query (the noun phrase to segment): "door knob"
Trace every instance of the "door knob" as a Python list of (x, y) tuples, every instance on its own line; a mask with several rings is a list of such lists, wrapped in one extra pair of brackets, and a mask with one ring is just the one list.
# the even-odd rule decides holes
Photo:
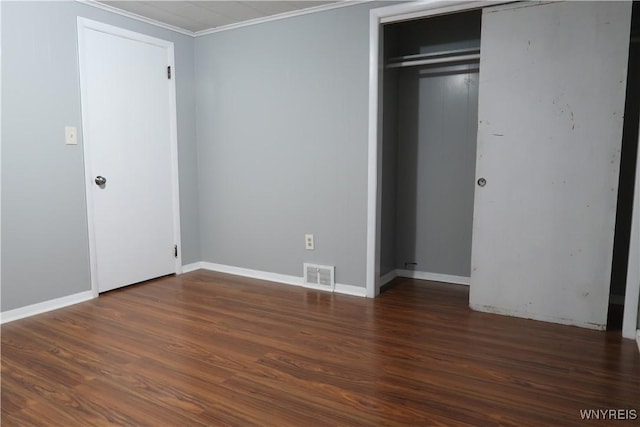
[(477, 182), (477, 183), (480, 187), (484, 187), (486, 184), (486, 179), (484, 178), (479, 178)]
[(106, 178), (105, 178), (101, 176), (97, 176), (95, 179), (95, 183), (99, 186), (102, 186), (106, 184)]

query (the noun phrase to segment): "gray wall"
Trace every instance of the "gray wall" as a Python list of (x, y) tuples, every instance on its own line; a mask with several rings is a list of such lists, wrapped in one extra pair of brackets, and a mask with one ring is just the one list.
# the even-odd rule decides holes
[[(385, 71), (384, 116), (381, 273), (389, 270), (390, 256), (394, 256), (393, 260), (394, 268), (407, 269), (406, 263), (416, 263), (416, 267), (408, 267), (419, 271), (469, 277), (470, 271), (476, 147), (478, 90), (477, 64), (439, 67), (418, 66)], [(476, 47), (480, 46), (480, 11), (389, 25), (385, 29), (385, 57)]]
[(195, 125), (193, 38), (139, 22), (75, 2), (2, 2), (2, 222), (1, 227), (2, 249), (2, 311), (90, 290), (90, 281), (82, 145), (64, 146), (64, 125), (77, 126), (81, 136), (81, 116), (77, 54), (76, 16), (82, 16), (174, 42), (175, 46), (183, 259), (185, 263), (200, 261), (199, 247)]
[(413, 269), (424, 272), (444, 274), (466, 277), (470, 277), (476, 146), (478, 86), (478, 73), (462, 73), (453, 75), (421, 76), (419, 69), (407, 69), (402, 72), (399, 94), (398, 171), (397, 183), (396, 246), (396, 266), (402, 270), (407, 262), (415, 262)]
[[(366, 262), (368, 77), (369, 9), (381, 4), (369, 3), (241, 28), (197, 38), (195, 44), (197, 95), (197, 121), (201, 248), (203, 261), (296, 276), (302, 276), (302, 262), (314, 262), (336, 266), (336, 283), (365, 287)], [(316, 248), (313, 252), (304, 249), (304, 233), (315, 234)]]

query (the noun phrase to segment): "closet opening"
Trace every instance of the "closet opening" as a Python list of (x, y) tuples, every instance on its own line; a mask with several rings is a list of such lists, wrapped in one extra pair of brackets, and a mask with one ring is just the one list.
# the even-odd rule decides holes
[(478, 115), (478, 87), (481, 23), (481, 9), (386, 24), (383, 28), (382, 46), (383, 70), (380, 75), (382, 102), (380, 209), (380, 247), (379, 259), (381, 287), (397, 276), (469, 285), (471, 270), (471, 253)]
[(627, 78), (622, 142), (615, 231), (607, 324), (607, 330), (622, 330), (627, 273), (629, 262), (629, 254), (634, 196), (634, 191), (640, 120), (640, 71), (640, 2), (633, 2)]

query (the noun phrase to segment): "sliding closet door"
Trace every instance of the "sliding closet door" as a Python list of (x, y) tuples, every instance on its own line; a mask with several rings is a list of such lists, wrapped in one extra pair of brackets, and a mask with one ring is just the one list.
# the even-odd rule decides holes
[(540, 4), (521, 4), (485, 9), (483, 14), (479, 92), (479, 118), (473, 234), (470, 306), (475, 309), (595, 328), (605, 328), (607, 315), (623, 118), (631, 7), (631, 2), (567, 2)]

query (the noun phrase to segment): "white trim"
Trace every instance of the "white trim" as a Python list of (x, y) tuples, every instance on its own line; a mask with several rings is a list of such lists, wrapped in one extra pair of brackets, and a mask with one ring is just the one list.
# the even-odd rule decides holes
[(381, 287), (389, 283), (398, 277), (398, 270), (393, 270), (386, 274), (382, 276), (381, 276), (379, 281), (380, 283), (380, 287)]
[[(2, 258), (2, 239), (0, 239), (0, 303), (2, 300), (2, 276), (1, 272)], [(1, 29), (2, 25), (2, 11), (3, 5), (0, 0), (0, 36), (2, 33)], [(0, 65), (0, 98), (1, 100), (2, 88), (2, 68)], [(2, 204), (1, 199), (2, 201), (1, 191), (0, 194), (0, 224), (2, 223), (1, 219), (2, 215), (2, 210), (1, 206)], [(0, 166), (1, 164), (2, 142), (2, 138), (0, 136)], [(2, 64), (2, 48), (0, 42), (0, 64)], [(2, 122), (0, 119), (0, 135), (2, 135)], [(2, 188), (2, 175), (0, 172), (0, 188)], [(1, 110), (2, 110), (1, 101), (0, 103), (0, 117), (3, 117)]]
[(180, 274), (182, 270), (179, 192), (178, 171), (178, 164), (176, 100), (174, 46), (172, 42), (81, 17), (77, 17), (78, 51), (78, 67), (80, 79), (81, 108), (83, 141), (82, 145), (84, 162), (86, 203), (88, 224), (89, 252), (90, 258), (91, 288), (94, 296), (98, 296), (99, 290), (97, 279), (97, 255), (94, 226), (93, 195), (92, 191), (93, 179), (90, 157), (87, 153), (87, 147), (89, 140), (87, 119), (88, 115), (86, 96), (86, 72), (84, 72), (85, 61), (83, 53), (86, 50), (84, 32), (89, 29), (157, 46), (167, 50), (167, 59), (172, 71), (169, 89), (169, 100), (170, 118), (169, 116), (172, 184), (174, 244), (178, 244), (178, 255), (175, 260), (175, 273)]
[(633, 339), (638, 326), (638, 310), (640, 302), (640, 150), (638, 150), (636, 166), (635, 189), (633, 199), (633, 207), (629, 249), (625, 296), (623, 319), (622, 336), (625, 338)]
[(103, 10), (132, 19), (192, 37), (197, 37), (258, 24), (325, 11), (372, 2), (376, 0), (367, 0), (341, 1), (334, 3), (296, 10), (254, 19), (222, 26), (194, 32), (156, 20), (103, 3), (98, 2), (95, 0), (75, 0), (76, 2)]
[(168, 43), (167, 49), (169, 66), (171, 67), (171, 76), (169, 86), (169, 113), (171, 165), (173, 212), (173, 221), (174, 243), (177, 247), (175, 262), (175, 274), (182, 274), (182, 255), (181, 232), (180, 209), (179, 175), (178, 152), (177, 110), (177, 101), (176, 82), (179, 71), (176, 70), (175, 61), (174, 46), (173, 42), (164, 42)]
[(91, 290), (82, 292), (38, 303), (7, 311), (0, 313), (0, 324), (11, 322), (20, 319), (43, 313), (72, 305), (90, 300), (96, 297)]
[(399, 269), (390, 271), (379, 279), (380, 286), (383, 286), (395, 279), (399, 277), (447, 283), (470, 286), (470, 277), (459, 276), (411, 270)]
[(378, 109), (378, 80), (380, 67), (379, 52), (380, 27), (379, 17), (376, 13), (377, 9), (370, 10), (369, 47), (369, 112), (368, 135), (369, 142), (368, 147), (368, 179), (367, 202), (367, 238), (366, 273), (366, 287), (367, 297), (374, 298), (379, 294), (379, 255), (378, 228), (380, 216), (378, 202), (381, 198), (378, 194), (379, 188), (378, 184), (379, 176), (378, 172), (381, 168), (378, 163), (381, 159), (381, 145), (378, 141), (378, 131), (380, 115)]
[(498, 307), (474, 304), (470, 304), (470, 308), (473, 310), (487, 313), (510, 316), (543, 321), (553, 323), (575, 326), (603, 331), (606, 329), (606, 325), (595, 324), (586, 322), (580, 322), (573, 319), (568, 319), (531, 313), (524, 311), (510, 309), (506, 309)]
[(640, 330), (639, 328), (636, 332), (636, 340), (638, 347), (639, 352), (640, 350)]
[(198, 270), (204, 268), (202, 262), (196, 262), (191, 264), (183, 265), (182, 268), (182, 272), (179, 274), (182, 274)]
[(294, 17), (346, 7), (372, 2), (373, 0), (358, 0), (354, 1), (342, 1), (335, 3), (323, 5), (302, 9), (282, 13), (231, 24), (226, 25), (205, 30), (197, 31), (193, 34), (197, 37), (203, 36), (220, 32), (254, 25), (279, 20)]
[(336, 283), (335, 286), (334, 293), (338, 293), (360, 297), (366, 297), (366, 289), (363, 287), (361, 287), (350, 285)]
[[(88, 29), (137, 41), (168, 49), (172, 51), (168, 54), (168, 58), (172, 67), (174, 66), (173, 61), (173, 42), (151, 36), (101, 22), (78, 16), (77, 18), (78, 36), (83, 35), (81, 31), (82, 30)], [(81, 42), (79, 38), (77, 42)], [(81, 59), (79, 55), (79, 61)], [(176, 80), (172, 77), (174, 81)]]
[(82, 71), (83, 67), (82, 52), (86, 50), (85, 43), (85, 38), (83, 35), (85, 18), (77, 17), (77, 24), (78, 65), (80, 84), (81, 112), (82, 132), (82, 145), (84, 166), (86, 207), (88, 224), (88, 232), (91, 290), (94, 297), (98, 297), (97, 270), (97, 265), (93, 255), (91, 255), (96, 253), (95, 238), (95, 233), (92, 221), (94, 215), (93, 206), (93, 196), (90, 187), (91, 183), (89, 182), (90, 178), (88, 171), (92, 170), (89, 158), (86, 151), (87, 137), (87, 129), (86, 118), (88, 113), (86, 102), (86, 86), (87, 84)]
[(201, 264), (203, 269), (240, 276), (275, 282), (298, 286), (303, 286), (303, 278), (301, 277), (294, 276), (249, 269), (238, 267), (208, 262), (202, 262)]
[(426, 272), (411, 270), (398, 269), (396, 272), (398, 277), (412, 278), (422, 280), (432, 281), (456, 284), (470, 286), (470, 277), (459, 276), (435, 273)]
[(393, 5), (376, 9), (380, 18), (380, 23), (384, 24), (404, 21), (422, 18), (430, 16), (442, 15), (486, 7), (504, 3), (509, 3), (515, 1), (480, 1), (458, 0), (427, 0), (419, 2), (409, 2), (398, 5)]
[(374, 297), (379, 294), (379, 258), (380, 248), (379, 242), (381, 207), (380, 203), (381, 157), (382, 148), (379, 122), (381, 118), (380, 110), (382, 105), (379, 87), (379, 73), (381, 69), (381, 60), (383, 56), (380, 44), (381, 26), (385, 23), (396, 22), (481, 8), (510, 2), (512, 1), (497, 1), (493, 2), (477, 1), (424, 0), (420, 2), (411, 2), (374, 9), (370, 10), (369, 47), (369, 85), (368, 152), (367, 248), (366, 269), (366, 288), (368, 297)]
[(104, 3), (100, 3), (94, 0), (74, 0), (77, 2), (82, 4), (100, 9), (119, 15), (142, 22), (159, 27), (185, 35), (194, 37), (195, 33), (191, 31), (165, 23), (137, 14), (114, 7)]
[[(268, 272), (231, 266), (208, 262), (199, 262), (184, 267), (183, 272), (187, 267), (191, 268), (197, 266), (202, 269), (262, 280), (274, 282), (282, 284), (297, 286), (321, 291), (330, 292), (326, 287), (309, 285), (304, 283), (303, 277)], [(356, 286), (336, 283), (334, 292), (344, 294), (362, 297), (366, 297), (365, 288)]]

